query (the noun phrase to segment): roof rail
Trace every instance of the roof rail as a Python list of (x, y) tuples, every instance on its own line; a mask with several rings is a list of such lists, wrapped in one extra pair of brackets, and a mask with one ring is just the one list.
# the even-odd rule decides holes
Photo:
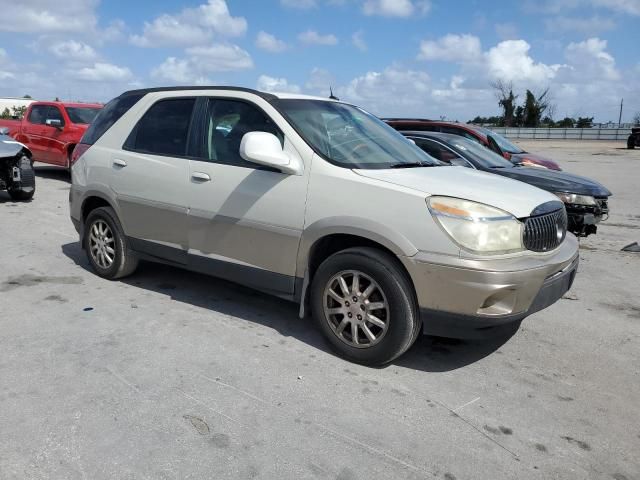
[(142, 89), (130, 90), (122, 93), (121, 96), (136, 95), (145, 95), (149, 93), (192, 90), (196, 91), (199, 90), (221, 90), (245, 92), (254, 94), (268, 101), (272, 101), (278, 98), (274, 95), (249, 88), (230, 86), (173, 86), (171, 87), (157, 87)]

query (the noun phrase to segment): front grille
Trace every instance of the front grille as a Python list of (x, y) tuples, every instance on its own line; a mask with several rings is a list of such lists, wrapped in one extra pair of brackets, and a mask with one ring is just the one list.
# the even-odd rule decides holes
[(566, 236), (567, 226), (567, 215), (565, 209), (563, 208), (548, 214), (530, 217), (525, 220), (525, 225), (523, 238), (525, 247), (531, 251), (540, 252), (544, 252), (552, 250), (558, 247), (564, 240)]

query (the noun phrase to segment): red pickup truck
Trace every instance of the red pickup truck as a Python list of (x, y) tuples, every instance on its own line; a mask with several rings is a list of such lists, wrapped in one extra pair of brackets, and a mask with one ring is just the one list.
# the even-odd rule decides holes
[(5, 127), (9, 129), (9, 135), (29, 148), (35, 161), (62, 166), (69, 168), (71, 153), (94, 118), (103, 106), (99, 104), (56, 102), (34, 102), (28, 108), (22, 120), (0, 120), (0, 128)]

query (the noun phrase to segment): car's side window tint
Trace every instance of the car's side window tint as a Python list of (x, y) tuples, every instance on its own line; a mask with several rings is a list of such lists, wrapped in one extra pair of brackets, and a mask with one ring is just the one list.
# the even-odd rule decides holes
[(48, 110), (47, 117), (45, 121), (50, 119), (53, 120), (58, 120), (60, 121), (62, 126), (64, 126), (65, 122), (64, 123), (64, 118), (59, 108), (54, 106), (50, 106)]
[(189, 131), (195, 102), (195, 98), (178, 98), (158, 101), (145, 113), (131, 133), (125, 144), (124, 149), (145, 153), (179, 157), (186, 156), (188, 143)]
[(456, 159), (461, 157), (439, 143), (428, 140), (414, 139), (414, 140), (418, 146), (430, 155), (440, 161), (450, 164), (452, 160)]
[(246, 161), (240, 157), (240, 145), (243, 137), (246, 133), (258, 131), (271, 133), (278, 137), (282, 145), (284, 144), (284, 135), (271, 119), (261, 110), (256, 106), (246, 102), (236, 100), (210, 99), (206, 108), (204, 131), (205, 140), (202, 149), (201, 157), (205, 160), (230, 165), (254, 168), (258, 168), (255, 164)]
[(49, 107), (40, 105), (41, 106), (36, 106), (32, 107), (31, 111), (30, 111), (28, 119), (29, 123), (34, 124), (45, 124), (47, 117)]

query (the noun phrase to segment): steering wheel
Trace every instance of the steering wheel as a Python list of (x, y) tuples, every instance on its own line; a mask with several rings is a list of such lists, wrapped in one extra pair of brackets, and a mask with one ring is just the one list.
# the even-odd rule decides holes
[(365, 143), (360, 143), (354, 147), (351, 152), (351, 155), (356, 156), (354, 157), (360, 158), (364, 156), (367, 152), (371, 150), (370, 146)]

